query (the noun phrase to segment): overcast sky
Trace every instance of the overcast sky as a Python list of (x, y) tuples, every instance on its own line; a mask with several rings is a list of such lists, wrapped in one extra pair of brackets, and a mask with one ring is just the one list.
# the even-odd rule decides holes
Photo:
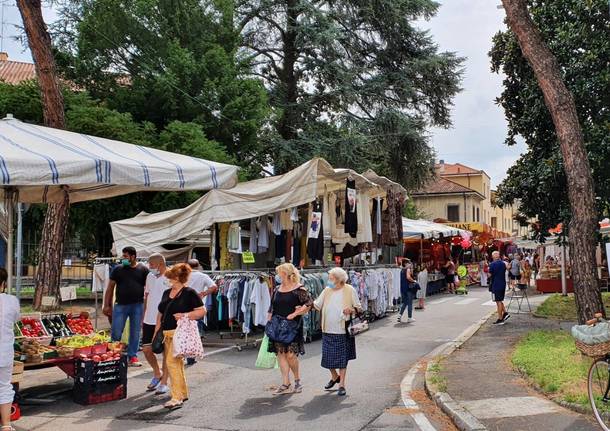
[[(450, 163), (462, 163), (478, 169), (484, 169), (492, 179), (492, 186), (496, 186), (505, 176), (507, 168), (525, 151), (525, 145), (521, 144), (516, 147), (508, 147), (503, 143), (506, 136), (506, 126), (503, 110), (494, 103), (494, 98), (501, 93), (502, 76), (491, 73), (488, 53), (491, 47), (491, 38), (498, 30), (506, 28), (503, 22), (504, 10), (496, 8), (501, 0), (438, 0), (441, 4), (438, 15), (428, 22), (422, 22), (421, 26), (429, 29), (442, 50), (454, 51), (466, 58), (464, 78), (462, 86), (463, 90), (455, 99), (452, 113), (453, 127), (447, 130), (441, 129), (432, 130), (432, 142), (438, 154), (438, 158)], [(4, 15), (4, 51), (8, 51), (10, 59), (31, 61), (31, 56), (19, 43), (11, 38), (21, 33), (14, 25), (21, 25), (21, 18), (13, 0), (0, 0), (5, 2)], [(44, 13), (46, 22), (51, 22), (57, 17), (52, 10), (46, 9)]]

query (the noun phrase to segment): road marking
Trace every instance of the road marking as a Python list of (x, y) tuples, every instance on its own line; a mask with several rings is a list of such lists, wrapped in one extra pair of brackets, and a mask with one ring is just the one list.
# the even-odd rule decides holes
[(479, 301), (479, 298), (465, 298), (467, 299), (463, 299), (455, 303), (455, 305), (466, 305)]
[(439, 304), (455, 299), (455, 297), (446, 297), (448, 298), (444, 298), (429, 302), (429, 304)]
[(417, 410), (409, 414), (421, 431), (436, 431), (436, 429), (422, 412), (418, 412), (419, 408), (416, 402), (411, 398), (410, 394), (412, 390), (413, 382), (417, 373), (420, 371), (421, 363), (417, 363), (410, 369), (402, 380), (400, 385), (401, 391), (401, 396), (404, 406), (408, 409)]
[(496, 304), (494, 301), (490, 300), (480, 305), (485, 306), (494, 306), (495, 308)]
[(463, 401), (461, 403), (469, 412), (479, 419), (487, 419), (530, 416), (544, 414), (550, 414), (561, 411), (562, 407), (546, 399), (532, 396), (514, 397), (497, 398)]

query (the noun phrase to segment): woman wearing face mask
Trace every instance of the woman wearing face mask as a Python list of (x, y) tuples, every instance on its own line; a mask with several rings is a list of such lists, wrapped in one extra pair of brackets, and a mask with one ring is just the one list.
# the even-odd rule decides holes
[(15, 322), (20, 318), (20, 306), (17, 298), (11, 295), (5, 293), (7, 285), (8, 276), (7, 272), (4, 268), (0, 268), (0, 375), (0, 410), (1, 424), (0, 431), (15, 431), (10, 422), (11, 407), (14, 397), (14, 391), (11, 383), (13, 367), (14, 349), (13, 345), (14, 341), (14, 334), (13, 329)]
[(164, 352), (165, 364), (169, 376), (171, 399), (163, 407), (172, 410), (180, 408), (188, 398), (188, 389), (186, 381), (183, 358), (173, 356), (173, 337), (179, 320), (183, 317), (193, 320), (200, 320), (206, 315), (206, 310), (200, 297), (194, 290), (186, 286), (192, 269), (186, 264), (182, 263), (173, 266), (164, 273), (171, 287), (163, 292), (162, 298), (158, 306), (157, 320), (155, 333), (162, 329), (164, 337)]
[(346, 396), (346, 370), (349, 361), (356, 359), (356, 351), (355, 338), (347, 333), (347, 324), (354, 313), (362, 309), (356, 290), (351, 285), (347, 284), (348, 274), (341, 268), (334, 268), (329, 271), (329, 280), (327, 286), (314, 303), (314, 307), (321, 312), (321, 321), (323, 334), (322, 345), (322, 355), (321, 366), (330, 370), (331, 379), (325, 387), (326, 390), (331, 390), (335, 385), (339, 384), (338, 396)]
[(311, 298), (308, 292), (300, 282), (300, 278), (297, 268), (289, 262), (276, 267), (276, 283), (280, 285), (275, 291), (272, 297), (268, 318), (270, 321), (275, 315), (285, 319), (298, 321), (298, 330), (295, 338), (290, 344), (286, 344), (270, 340), (268, 351), (272, 353), (276, 353), (282, 377), (282, 384), (274, 393), (278, 395), (291, 393), (290, 371), (294, 377), (294, 393), (301, 393), (303, 387), (300, 377), (298, 356), (305, 353), (304, 348), (302, 316), (309, 312), (312, 302)]

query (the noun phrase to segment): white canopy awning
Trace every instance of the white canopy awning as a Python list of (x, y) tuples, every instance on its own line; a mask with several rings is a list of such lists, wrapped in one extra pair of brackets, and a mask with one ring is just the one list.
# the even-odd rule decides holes
[(431, 222), (423, 219), (416, 220), (405, 218), (403, 216), (403, 240), (413, 240), (437, 238), (442, 234), (443, 237), (448, 237), (457, 236), (467, 231), (443, 224)]
[(18, 191), (18, 201), (34, 203), (58, 201), (62, 199), (61, 188), (67, 185), (70, 195), (70, 202), (76, 202), (104, 198), (140, 191), (163, 191), (206, 190), (233, 186), (237, 181), (237, 167), (118, 141), (24, 123), (11, 117), (0, 120), (0, 199), (7, 188)]
[(316, 158), (285, 174), (237, 184), (234, 188), (223, 190), (213, 190), (186, 208), (167, 211), (154, 214), (139, 215), (134, 218), (112, 222), (111, 227), (117, 250), (129, 244), (139, 250), (146, 250), (196, 234), (216, 223), (238, 221), (266, 215), (312, 202), (319, 196), (327, 192), (345, 189), (345, 181), (349, 178), (355, 179), (358, 191), (365, 191), (372, 197), (385, 195), (385, 189), (355, 172), (348, 169), (333, 169), (331, 165), (323, 159)]

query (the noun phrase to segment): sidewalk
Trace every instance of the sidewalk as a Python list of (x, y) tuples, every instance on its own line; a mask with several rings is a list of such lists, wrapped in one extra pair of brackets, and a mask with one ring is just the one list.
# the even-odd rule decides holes
[(471, 339), (443, 361), (441, 373), (446, 382), (447, 393), (489, 430), (506, 431), (533, 430), (539, 431), (554, 430), (586, 431), (600, 430), (593, 418), (573, 412), (558, 405), (539, 394), (526, 383), (518, 372), (513, 371), (510, 361), (510, 355), (517, 341), (527, 332), (537, 329), (569, 329), (573, 324), (565, 322), (536, 318), (529, 314), (512, 314), (511, 319), (504, 325), (498, 327), (491, 324), (498, 317), (494, 314)]

